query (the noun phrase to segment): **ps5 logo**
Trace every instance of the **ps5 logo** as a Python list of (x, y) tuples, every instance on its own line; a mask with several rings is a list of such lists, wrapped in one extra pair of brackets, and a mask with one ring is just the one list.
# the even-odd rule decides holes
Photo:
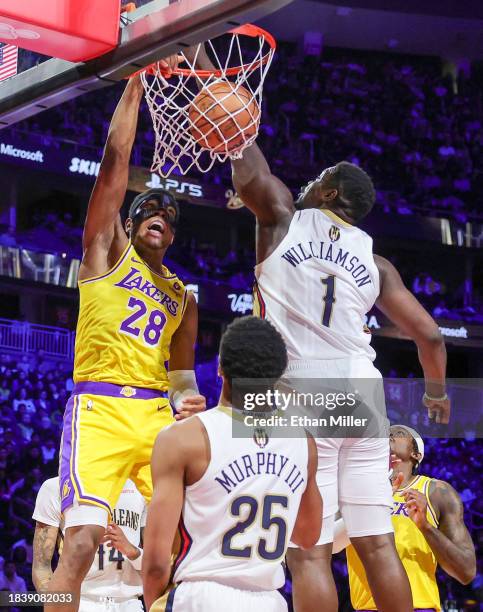
[(252, 294), (248, 293), (238, 294), (233, 293), (228, 295), (230, 302), (231, 311), (244, 314), (248, 311), (253, 311), (253, 298)]
[(158, 188), (175, 191), (177, 193), (183, 194), (183, 193), (196, 198), (203, 197), (203, 190), (201, 185), (199, 185), (187, 182), (181, 182), (175, 179), (169, 178), (162, 182), (159, 175), (151, 173), (151, 179), (145, 184), (149, 188)]

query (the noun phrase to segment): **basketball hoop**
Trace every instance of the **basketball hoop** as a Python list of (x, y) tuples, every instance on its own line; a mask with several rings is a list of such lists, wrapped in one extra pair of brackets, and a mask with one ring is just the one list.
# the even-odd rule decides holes
[[(156, 138), (154, 155), (151, 170), (166, 178), (175, 170), (185, 175), (194, 165), (201, 172), (208, 172), (215, 162), (241, 158), (243, 151), (255, 141), (259, 131), (263, 86), (264, 80), (275, 52), (276, 42), (268, 32), (254, 25), (248, 24), (236, 28), (227, 33), (228, 43), (220, 50), (219, 39), (204, 43), (213, 65), (213, 70), (199, 70), (195, 68), (201, 44), (196, 47), (193, 62), (189, 61), (184, 53), (179, 53), (179, 63), (183, 66), (174, 69), (169, 78), (158, 64), (154, 64), (140, 74), (152, 120)], [(241, 38), (244, 38), (246, 49), (242, 50)], [(223, 128), (229, 125), (231, 130)], [(203, 98), (204, 104), (198, 103)]]

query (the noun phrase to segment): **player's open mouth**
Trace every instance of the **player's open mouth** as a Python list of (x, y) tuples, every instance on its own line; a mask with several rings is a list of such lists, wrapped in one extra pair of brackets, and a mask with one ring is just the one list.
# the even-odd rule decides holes
[(154, 235), (160, 235), (164, 234), (165, 230), (165, 224), (160, 221), (155, 221), (148, 226), (148, 232), (152, 233)]

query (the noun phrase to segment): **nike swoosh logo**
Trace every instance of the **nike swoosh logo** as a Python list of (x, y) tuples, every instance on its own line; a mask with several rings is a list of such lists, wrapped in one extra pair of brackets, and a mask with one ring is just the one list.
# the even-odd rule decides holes
[(140, 264), (143, 264), (143, 262), (134, 258), (133, 256), (131, 259), (132, 262)]

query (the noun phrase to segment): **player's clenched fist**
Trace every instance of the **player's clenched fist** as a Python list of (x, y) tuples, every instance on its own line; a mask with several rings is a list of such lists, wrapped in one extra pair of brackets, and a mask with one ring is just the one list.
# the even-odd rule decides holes
[(405, 508), (408, 514), (408, 515), (420, 530), (424, 529), (429, 524), (426, 515), (428, 506), (426, 496), (422, 493), (414, 489), (410, 489), (402, 495), (406, 501)]
[(119, 551), (127, 558), (132, 561), (139, 557), (141, 553), (140, 549), (132, 544), (131, 544), (122, 530), (116, 523), (111, 523), (106, 527), (106, 532), (101, 542), (106, 544), (109, 548), (112, 547)]
[(194, 395), (183, 398), (175, 410), (177, 411), (174, 417), (177, 420), (181, 420), (203, 411), (206, 409), (206, 398), (201, 395)]

